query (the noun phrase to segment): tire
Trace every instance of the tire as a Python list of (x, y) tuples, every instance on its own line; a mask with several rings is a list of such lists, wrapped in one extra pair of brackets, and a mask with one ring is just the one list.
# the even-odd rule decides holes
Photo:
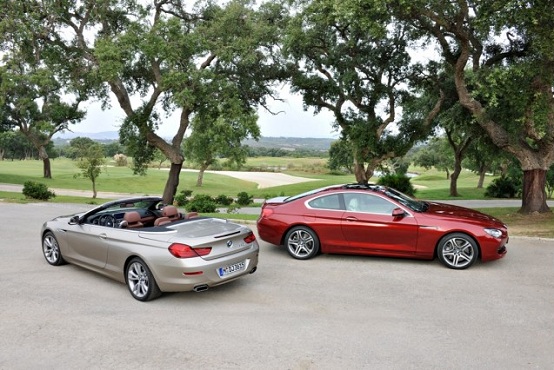
[(479, 255), (479, 249), (474, 239), (467, 235), (462, 233), (453, 233), (445, 236), (439, 242), (437, 249), (437, 255), (442, 264), (449, 268), (459, 270), (468, 268), (474, 264), (477, 260)]
[(293, 258), (303, 260), (310, 259), (319, 253), (320, 243), (317, 234), (310, 228), (302, 226), (298, 226), (291, 229), (286, 235), (285, 240), (285, 244), (287, 251)]
[(50, 265), (57, 266), (63, 265), (67, 263), (64, 259), (61, 253), (58, 241), (52, 232), (46, 232), (43, 237), (42, 246), (43, 254), (46, 260)]
[(127, 266), (125, 274), (127, 287), (134, 298), (140, 301), (148, 301), (156, 298), (160, 296), (161, 292), (157, 284), (153, 275), (144, 261), (139, 258), (133, 258)]

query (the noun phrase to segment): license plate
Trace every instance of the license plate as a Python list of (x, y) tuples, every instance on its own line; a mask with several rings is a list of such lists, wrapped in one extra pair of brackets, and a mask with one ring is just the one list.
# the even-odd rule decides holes
[(245, 269), (245, 262), (243, 261), (241, 262), (240, 262), (223, 267), (218, 268), (218, 273), (220, 277), (222, 277), (241, 271)]

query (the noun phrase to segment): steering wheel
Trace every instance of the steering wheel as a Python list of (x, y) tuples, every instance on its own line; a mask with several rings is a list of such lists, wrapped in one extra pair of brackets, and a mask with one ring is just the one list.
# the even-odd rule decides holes
[(103, 226), (111, 227), (115, 227), (116, 223), (116, 220), (114, 216), (109, 214), (105, 214), (107, 215), (102, 215), (99, 219), (99, 224)]

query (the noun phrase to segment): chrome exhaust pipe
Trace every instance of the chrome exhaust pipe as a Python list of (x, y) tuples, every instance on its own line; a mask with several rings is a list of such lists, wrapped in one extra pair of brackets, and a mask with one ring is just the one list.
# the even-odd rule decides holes
[(193, 290), (196, 292), (202, 292), (208, 290), (209, 286), (205, 284), (201, 285), (199, 285), (194, 287)]

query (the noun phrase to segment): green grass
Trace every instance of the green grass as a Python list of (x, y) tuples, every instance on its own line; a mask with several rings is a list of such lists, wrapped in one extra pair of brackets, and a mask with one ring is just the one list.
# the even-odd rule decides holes
[[(316, 179), (316, 181), (262, 189), (258, 189), (255, 183), (241, 180), (222, 175), (208, 173), (204, 174), (204, 186), (196, 187), (197, 173), (182, 171), (178, 191), (185, 189), (193, 190), (193, 194), (224, 195), (235, 197), (240, 192), (244, 191), (256, 198), (266, 198), (283, 195), (293, 195), (319, 187), (337, 184), (355, 182), (353, 175), (335, 175), (311, 172), (310, 165), (321, 165), (322, 158), (249, 158), (249, 166), (265, 164), (286, 167), (290, 169), (284, 172), (291, 175)], [(51, 162), (53, 179), (43, 179), (42, 174), (42, 162), (37, 160), (15, 161), (0, 161), (0, 183), (22, 184), (30, 180), (44, 183), (51, 189), (71, 189), (91, 191), (91, 181), (80, 177), (75, 177), (79, 172), (73, 161), (66, 159), (56, 159)], [(478, 176), (469, 171), (462, 171), (458, 181), (458, 190), (460, 197), (453, 198), (449, 196), (450, 183), (444, 172), (414, 168), (410, 171), (420, 174), (411, 181), (418, 187), (416, 198), (433, 200), (450, 199), (485, 199), (484, 190), (493, 178), (487, 176), (483, 189), (476, 189)], [(102, 192), (118, 192), (139, 195), (162, 195), (168, 173), (167, 169), (149, 169), (146, 176), (133, 175), (132, 170), (126, 167), (107, 167), (107, 171), (103, 172), (97, 182), (97, 191)], [(511, 235), (524, 235), (554, 238), (554, 217), (552, 213), (537, 215), (522, 215), (517, 212), (518, 208), (484, 208), (483, 212), (495, 216), (508, 224)], [(60, 203), (100, 204), (109, 200), (82, 197), (57, 195), (48, 202)], [(238, 213), (222, 213), (206, 214), (208, 215), (254, 223), (258, 216)], [(0, 191), (0, 199), (4, 201), (24, 203), (29, 202), (21, 193), (5, 192)], [(369, 181), (377, 182), (376, 178)]]

